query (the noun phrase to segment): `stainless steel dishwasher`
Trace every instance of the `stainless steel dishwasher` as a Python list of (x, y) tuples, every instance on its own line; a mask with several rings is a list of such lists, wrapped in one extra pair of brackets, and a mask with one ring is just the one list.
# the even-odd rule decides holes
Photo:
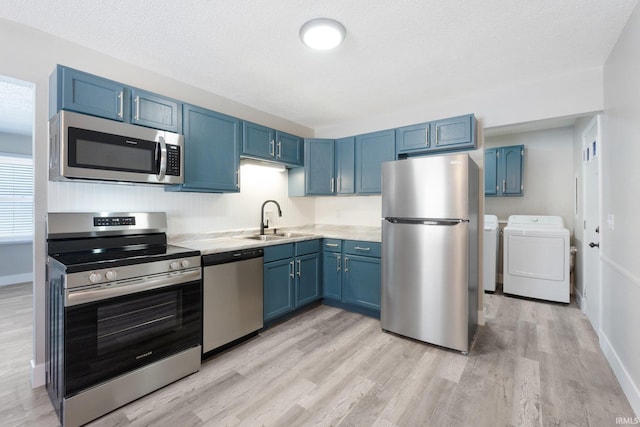
[(212, 254), (203, 256), (203, 331), (203, 355), (233, 342), (256, 334), (263, 326), (263, 260), (264, 252), (262, 248)]

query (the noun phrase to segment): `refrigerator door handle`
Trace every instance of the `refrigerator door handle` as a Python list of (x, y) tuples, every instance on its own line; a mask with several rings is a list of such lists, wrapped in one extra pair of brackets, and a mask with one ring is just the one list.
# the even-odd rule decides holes
[(467, 223), (470, 221), (466, 219), (415, 219), (393, 218), (386, 218), (387, 221), (396, 224), (410, 224), (425, 225), (448, 226), (454, 226), (460, 224)]

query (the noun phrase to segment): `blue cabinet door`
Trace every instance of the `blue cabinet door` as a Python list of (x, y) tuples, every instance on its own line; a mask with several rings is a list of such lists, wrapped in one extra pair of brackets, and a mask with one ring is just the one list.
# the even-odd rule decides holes
[(329, 139), (306, 139), (304, 151), (305, 151), (307, 160), (304, 167), (305, 175), (305, 195), (332, 195), (334, 192), (335, 181), (334, 174), (334, 141)]
[(342, 254), (339, 252), (331, 252), (323, 251), (322, 268), (323, 297), (340, 301), (342, 297), (341, 287), (342, 289)]
[(280, 162), (295, 166), (303, 166), (303, 147), (304, 147), (302, 138), (280, 131), (275, 131), (275, 159)]
[(407, 126), (396, 129), (396, 142), (397, 154), (424, 151), (429, 149), (431, 145), (430, 134), (430, 123), (423, 123), (421, 124)]
[(185, 183), (178, 188), (182, 191), (223, 192), (239, 192), (239, 160), (240, 120), (235, 118), (197, 107), (185, 104), (183, 113), (184, 117), (185, 153)]
[(273, 160), (275, 157), (275, 133), (273, 129), (257, 124), (245, 121), (243, 124), (243, 132), (242, 155), (269, 160)]
[(58, 66), (49, 83), (55, 88), (57, 105), (53, 108), (53, 104), (50, 105), (50, 116), (62, 109), (68, 110), (119, 121), (124, 121), (125, 117), (126, 96), (128, 96), (124, 85), (119, 83), (76, 70)]
[(475, 148), (475, 125), (476, 121), (473, 115), (465, 115), (434, 121), (431, 130), (431, 140), (433, 141), (432, 148), (435, 150), (470, 149)]
[(502, 194), (511, 196), (516, 195), (522, 195), (523, 193), (522, 177), (523, 171), (524, 145), (517, 145), (519, 146), (502, 147), (501, 157), (500, 161), (501, 167)]
[(179, 132), (180, 114), (181, 104), (174, 100), (137, 89), (132, 89), (131, 94), (131, 122), (135, 124), (150, 127), (156, 129), (161, 129), (173, 132)]
[(394, 130), (388, 130), (362, 135), (355, 136), (355, 149), (356, 193), (361, 194), (381, 194), (381, 163), (395, 160), (395, 134)]
[(367, 308), (380, 311), (381, 281), (381, 265), (380, 258), (369, 257), (345, 253), (344, 260), (343, 293), (343, 302), (354, 304)]
[(300, 307), (304, 305), (317, 300), (321, 298), (321, 290), (319, 272), (320, 274), (320, 257), (318, 252), (296, 257), (296, 288), (295, 295), (296, 299), (295, 306)]
[(285, 259), (271, 262), (264, 263), (264, 321), (272, 320), (293, 310), (295, 306), (295, 299), (293, 287), (294, 275), (294, 263), (293, 259)]
[(355, 137), (347, 137), (335, 140), (335, 152), (336, 164), (335, 168), (336, 186), (336, 194), (355, 194)]
[(492, 196), (497, 195), (499, 190), (498, 181), (498, 149), (494, 148), (490, 149), (485, 149), (484, 154), (484, 194), (487, 196)]

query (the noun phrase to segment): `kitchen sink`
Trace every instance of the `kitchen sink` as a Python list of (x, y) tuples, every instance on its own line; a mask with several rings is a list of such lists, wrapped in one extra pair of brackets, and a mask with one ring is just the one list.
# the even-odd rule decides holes
[(281, 240), (286, 239), (308, 237), (313, 236), (313, 234), (298, 233), (292, 232), (284, 232), (280, 233), (259, 235), (239, 236), (239, 238), (255, 240), (264, 241)]
[(267, 234), (263, 235), (256, 235), (244, 236), (240, 236), (240, 238), (247, 239), (264, 241), (279, 240), (285, 239), (285, 237), (283, 236), (270, 234)]

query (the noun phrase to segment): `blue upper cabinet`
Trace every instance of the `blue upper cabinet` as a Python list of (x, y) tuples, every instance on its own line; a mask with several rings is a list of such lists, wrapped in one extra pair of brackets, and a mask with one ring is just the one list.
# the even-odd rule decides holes
[(302, 166), (303, 162), (303, 142), (302, 138), (283, 132), (282, 132), (254, 123), (243, 121), (243, 128), (242, 156), (283, 163), (292, 166)]
[(490, 149), (485, 149), (484, 154), (484, 192), (485, 196), (493, 196), (497, 195), (499, 190), (498, 179), (498, 149), (494, 148)]
[(274, 130), (258, 124), (244, 121), (243, 124), (243, 132), (242, 155), (254, 157), (269, 160), (274, 159), (275, 153), (275, 132)]
[(523, 194), (523, 187), (522, 178), (523, 174), (524, 146), (522, 145), (517, 146), (503, 147), (499, 161), (500, 165), (499, 170), (500, 171), (499, 178), (502, 182), (502, 195), (513, 196), (519, 196)]
[(431, 148), (430, 131), (430, 123), (422, 123), (396, 129), (396, 136), (397, 154), (425, 151)]
[(58, 65), (55, 71), (50, 78), (50, 93), (49, 118), (53, 117), (59, 110), (67, 110), (124, 122), (126, 115), (125, 108), (128, 108), (125, 98), (128, 94), (125, 86), (119, 83), (76, 70)]
[(131, 89), (131, 123), (156, 129), (160, 129), (172, 132), (179, 132), (180, 127), (179, 125), (181, 116), (180, 111), (181, 104), (174, 100), (160, 96), (138, 89)]
[(476, 121), (473, 115), (466, 115), (435, 121), (431, 127), (432, 150), (438, 150), (471, 149), (475, 148), (475, 135)]
[(70, 68), (58, 65), (50, 78), (49, 118), (53, 117), (59, 110), (67, 110), (90, 115), (178, 133), (181, 129), (181, 112), (182, 104), (175, 100)]
[(335, 190), (334, 157), (334, 140), (328, 139), (306, 139), (304, 145), (304, 150), (308, 160), (305, 164), (304, 168), (305, 190), (306, 195), (333, 195)]
[(498, 147), (485, 150), (485, 196), (522, 196), (524, 188), (523, 183), (524, 149), (524, 145), (518, 145), (514, 146)]
[(348, 137), (335, 140), (335, 149), (336, 193), (341, 195), (354, 194), (356, 190), (355, 189), (355, 137)]
[(201, 192), (239, 192), (239, 148), (241, 133), (240, 120), (235, 118), (198, 107), (185, 104), (183, 115), (184, 119), (183, 127), (185, 138), (185, 184), (166, 188), (170, 190)]
[(303, 139), (294, 135), (279, 131), (275, 131), (275, 157), (277, 161), (292, 165), (299, 166), (303, 165), (303, 156), (304, 150)]
[(395, 160), (395, 130), (387, 130), (363, 135), (359, 135), (355, 137), (355, 152), (356, 192), (359, 194), (381, 194), (381, 163)]

